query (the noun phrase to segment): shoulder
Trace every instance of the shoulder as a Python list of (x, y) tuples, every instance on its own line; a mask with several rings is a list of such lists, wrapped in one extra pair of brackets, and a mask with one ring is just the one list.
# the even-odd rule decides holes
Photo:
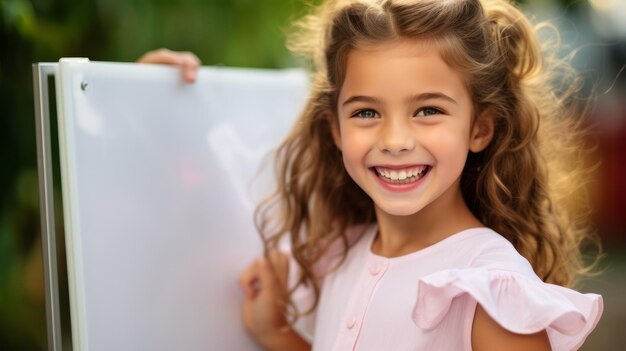
[(511, 242), (498, 233), (485, 227), (481, 232), (481, 236), (476, 238), (477, 244), (474, 254), (469, 264), (468, 268), (479, 268), (493, 271), (514, 272), (519, 273), (533, 279), (538, 279), (529, 261), (517, 251)]
[(477, 305), (473, 321), (471, 337), (472, 350), (477, 351), (494, 351), (505, 350), (514, 351), (535, 350), (539, 351), (544, 350), (551, 350), (551, 347), (546, 330), (530, 334), (519, 334), (509, 331), (501, 326), (493, 319), (489, 315), (482, 306)]
[[(471, 339), (474, 350), (541, 350), (546, 349), (569, 350), (578, 348), (597, 323), (603, 310), (602, 298), (595, 294), (582, 294), (567, 288), (545, 283), (539, 279), (526, 259), (519, 254), (508, 240), (492, 231), (485, 230), (470, 240), (464, 240), (456, 251), (472, 255), (466, 266), (439, 271), (421, 278), (418, 284), (418, 297), (414, 312), (415, 324), (425, 329), (431, 329), (437, 326), (449, 310), (454, 298), (464, 295), (477, 306), (474, 314), (474, 308), (467, 312), (467, 321), (472, 322)], [(470, 246), (472, 250), (465, 250), (464, 246)], [(545, 343), (549, 336), (549, 344)], [(513, 349), (510, 345), (518, 347)]]

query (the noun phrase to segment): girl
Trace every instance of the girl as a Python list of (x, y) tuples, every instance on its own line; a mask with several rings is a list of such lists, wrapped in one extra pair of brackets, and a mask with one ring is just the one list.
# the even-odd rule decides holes
[[(575, 106), (569, 104), (577, 85), (554, 86), (553, 68), (568, 67), (542, 54), (534, 30), (521, 12), (503, 0), (328, 0), (302, 22), (291, 47), (312, 57), (315, 69), (309, 100), (295, 127), (278, 151), (278, 192), (258, 208), (258, 222), (267, 253), (244, 272), (239, 281), (245, 293), (244, 323), (261, 346), (268, 350), (428, 350), (577, 350), (598, 322), (603, 304), (599, 295), (578, 293), (567, 288), (584, 269), (579, 249), (585, 230), (578, 222), (569, 196), (583, 178), (576, 154)], [(287, 237), (289, 250), (283, 248)]]

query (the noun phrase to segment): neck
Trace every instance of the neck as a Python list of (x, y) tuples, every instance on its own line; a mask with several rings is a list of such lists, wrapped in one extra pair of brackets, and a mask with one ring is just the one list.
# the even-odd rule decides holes
[(458, 191), (445, 194), (416, 213), (406, 216), (396, 216), (386, 213), (376, 206), (376, 215), (379, 229), (379, 233), (374, 242), (372, 249), (374, 253), (387, 257), (395, 257), (414, 252), (434, 244), (460, 231), (475, 227), (484, 226), (471, 212), (464, 200), (459, 187)]

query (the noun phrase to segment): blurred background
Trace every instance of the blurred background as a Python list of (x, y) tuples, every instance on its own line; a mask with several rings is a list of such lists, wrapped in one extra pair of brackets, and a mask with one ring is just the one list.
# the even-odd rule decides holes
[[(37, 62), (55, 62), (61, 57), (85, 57), (97, 61), (134, 61), (147, 51), (162, 47), (195, 52), (206, 65), (218, 65), (275, 68), (299, 66), (283, 44), (291, 21), (306, 13), (308, 5), (320, 2), (308, 0), (33, 0), (0, 0), (0, 350), (47, 350), (34, 114), (31, 64)], [(518, 3), (537, 20), (551, 19), (560, 29), (566, 55), (576, 50), (573, 63), (584, 76), (588, 93), (598, 102), (590, 113), (594, 128), (589, 138), (596, 147), (594, 164), (598, 164), (596, 176), (589, 185), (595, 228), (603, 243), (605, 254), (599, 266), (600, 274), (584, 280), (576, 288), (603, 294), (605, 301), (605, 313), (596, 330), (589, 338), (582, 350), (623, 350), (623, 327), (626, 322), (626, 73), (619, 71), (626, 66), (626, 0), (525, 0)], [(66, 286), (60, 201), (57, 195), (56, 204), (60, 286)], [(69, 333), (69, 310), (66, 287), (61, 290), (62, 324), (66, 349), (71, 347)], [(56, 174), (55, 195), (60, 193), (59, 178)]]

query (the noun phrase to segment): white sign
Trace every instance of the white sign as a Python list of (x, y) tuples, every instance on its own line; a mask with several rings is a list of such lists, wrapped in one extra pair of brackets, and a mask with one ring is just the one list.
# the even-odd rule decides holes
[(206, 67), (201, 69), (196, 84), (183, 83), (178, 68), (149, 65), (88, 62), (84, 60), (61, 60), (57, 75), (57, 97), (59, 112), (60, 146), (71, 306), (73, 342), (76, 349), (93, 351), (130, 350), (257, 350), (256, 346), (245, 332), (241, 320), (242, 295), (237, 284), (237, 277), (253, 258), (261, 254), (261, 240), (253, 225), (253, 211), (257, 202), (272, 189), (273, 173), (270, 152), (285, 136), (304, 104), (308, 83), (307, 75), (301, 70), (258, 70)]

